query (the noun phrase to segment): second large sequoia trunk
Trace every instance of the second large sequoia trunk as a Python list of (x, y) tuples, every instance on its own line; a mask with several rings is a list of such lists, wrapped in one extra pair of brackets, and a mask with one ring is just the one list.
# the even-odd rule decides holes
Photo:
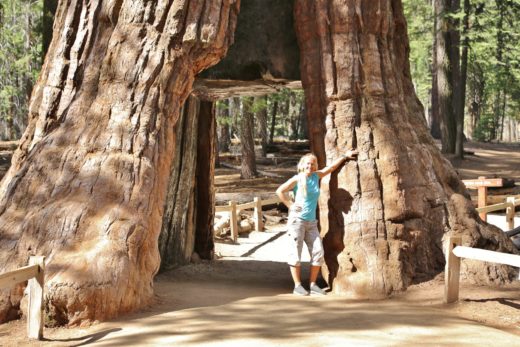
[[(347, 163), (342, 169), (323, 180), (319, 214), (326, 255), (326, 275), (335, 292), (358, 297), (379, 297), (405, 288), (412, 282), (427, 279), (442, 271), (444, 263), (442, 241), (445, 234), (462, 235), (464, 245), (514, 253), (511, 242), (498, 229), (481, 222), (467, 197), (467, 192), (451, 165), (442, 156), (428, 132), (422, 107), (414, 92), (409, 70), (406, 25), (400, 0), (359, 1), (339, 0), (296, 0), (296, 27), (302, 54), (302, 81), (306, 96), (312, 147), (322, 165), (342, 155), (347, 148), (356, 148), (360, 151), (359, 160)], [(467, 261), (463, 266), (463, 274), (478, 282), (503, 282), (513, 278), (513, 271), (507, 267)]]

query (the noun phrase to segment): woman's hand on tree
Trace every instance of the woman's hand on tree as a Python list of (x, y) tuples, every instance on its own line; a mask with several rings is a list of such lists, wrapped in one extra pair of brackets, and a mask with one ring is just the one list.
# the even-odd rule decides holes
[(347, 159), (354, 159), (358, 156), (359, 152), (357, 150), (351, 149), (346, 152), (345, 157)]

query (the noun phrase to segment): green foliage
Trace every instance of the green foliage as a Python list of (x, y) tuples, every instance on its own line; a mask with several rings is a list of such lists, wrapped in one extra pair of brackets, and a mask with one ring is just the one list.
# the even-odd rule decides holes
[(472, 20), (473, 26), (470, 34), (472, 55), (470, 67), (468, 71), (469, 75), (476, 74), (482, 71), (485, 80), (484, 95), (481, 112), (482, 116), (479, 121), (476, 136), (484, 140), (492, 140), (491, 135), (499, 136), (501, 120), (505, 117), (518, 118), (519, 111), (520, 79), (520, 48), (518, 44), (520, 37), (520, 4), (519, 0), (511, 1), (504, 0), (490, 1), (473, 1), (476, 11), (472, 13)]
[(252, 112), (255, 113), (261, 112), (267, 108), (267, 100), (264, 98), (255, 98), (252, 104), (251, 109)]
[(473, 133), (473, 138), (478, 141), (482, 141), (487, 142), (492, 140), (492, 136), (494, 124), (493, 114), (487, 113), (480, 117), (480, 119)]
[(216, 116), (217, 125), (221, 126), (226, 125), (231, 125), (233, 121), (229, 111), (230, 109), (229, 102), (224, 100), (218, 100), (215, 105), (217, 112), (217, 118)]
[[(256, 117), (261, 112), (267, 111), (267, 127), (266, 132), (271, 136), (270, 132), (273, 131), (273, 136), (280, 137), (287, 139), (304, 139), (307, 133), (303, 128), (302, 119), (305, 115), (300, 112), (305, 101), (303, 90), (292, 90), (284, 88), (276, 93), (270, 94), (265, 97), (254, 98), (253, 102), (247, 106)], [(230, 126), (231, 137), (238, 137), (238, 125), (244, 109), (244, 99), (249, 97), (238, 97), (225, 100), (220, 100), (216, 102), (217, 113), (217, 123), (219, 127)], [(256, 137), (260, 133), (259, 129), (255, 129)], [(273, 129), (272, 127), (273, 114), (275, 121)]]
[[(466, 115), (475, 95), (481, 95), (482, 99), (476, 104), (471, 106), (478, 108), (477, 126), (473, 135), (475, 138), (488, 141), (491, 136), (499, 137), (501, 120), (505, 117), (520, 119), (520, 44), (520, 0), (470, 0), (469, 23), (469, 29), (467, 36), (469, 41), (468, 84), (466, 91)], [(426, 106), (430, 104), (432, 79), (431, 73), (434, 18), (433, 13), (432, 2), (424, 0), (403, 0), (404, 13), (407, 20), (410, 45), (410, 62), (412, 77), (417, 94), (422, 103)], [(448, 16), (459, 20), (461, 34), (464, 14), (463, 5), (465, 1), (461, 0), (461, 10)]]
[(43, 0), (0, 0), (0, 139), (7, 139), (18, 138), (25, 127), (28, 109), (28, 103), (31, 91), (41, 68), (41, 23), (43, 7)]
[(432, 83), (431, 69), (432, 61), (433, 31), (433, 11), (431, 6), (428, 1), (404, 0), (403, 3), (405, 17), (407, 18), (409, 40), (410, 42), (410, 67), (413, 81), (418, 97), (426, 108), (430, 103), (430, 99)]

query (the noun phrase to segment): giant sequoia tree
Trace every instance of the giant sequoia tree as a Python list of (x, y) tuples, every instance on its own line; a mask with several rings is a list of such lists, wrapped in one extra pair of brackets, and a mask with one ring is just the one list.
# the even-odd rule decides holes
[[(240, 1), (138, 0), (60, 1), (56, 15), (54, 35), (40, 77), (31, 97), (28, 127), (14, 156), (12, 166), (0, 186), (0, 273), (24, 265), (31, 253), (47, 256), (46, 305), (49, 315), (59, 322), (72, 324), (89, 319), (106, 319), (148, 304), (153, 297), (152, 280), (159, 267), (158, 239), (175, 143), (174, 130), (181, 106), (190, 92), (195, 75), (221, 58), (232, 41)], [(0, 321), (5, 320), (19, 304), (19, 287), (4, 293), (0, 302)]]
[[(60, 322), (73, 324), (84, 320), (109, 318), (145, 305), (152, 299), (152, 280), (159, 267), (158, 241), (170, 177), (175, 161), (178, 112), (191, 89), (195, 74), (221, 58), (232, 40), (239, 0), (130, 0), (82, 1), (60, 1), (53, 40), (40, 78), (32, 95), (28, 128), (0, 187), (0, 272), (26, 264), (28, 254), (47, 256), (46, 308), (49, 316)], [(335, 292), (360, 296), (383, 296), (441, 271), (443, 263), (441, 241), (444, 233), (461, 234), (467, 245), (512, 252), (511, 243), (498, 231), (479, 220), (454, 170), (436, 149), (426, 127), (421, 106), (414, 93), (409, 73), (406, 28), (400, 0), (361, 1), (339, 0), (296, 0), (296, 20), (302, 57), (302, 78), (305, 89), (311, 142), (321, 164), (336, 159), (347, 146), (360, 149), (359, 161), (350, 163), (323, 184), (320, 215), (326, 250), (327, 270)], [(466, 263), (465, 273), (480, 281), (505, 281), (513, 276), (506, 267)], [(0, 320), (4, 320), (20, 303), (20, 287), (3, 293), (0, 304)], [(195, 246), (209, 253), (210, 246), (195, 242)], [(180, 184), (178, 189), (194, 190), (192, 184)], [(199, 209), (197, 216), (206, 217)]]
[[(335, 292), (360, 297), (385, 296), (395, 290), (405, 289), (412, 282), (429, 278), (442, 271), (444, 260), (441, 243), (445, 234), (462, 235), (465, 245), (513, 253), (513, 247), (498, 229), (482, 222), (478, 217), (456, 172), (435, 146), (426, 126), (423, 109), (415, 94), (410, 75), (406, 25), (401, 0), (357, 1), (296, 0), (295, 18), (302, 59), (302, 82), (305, 91), (313, 151), (319, 156), (320, 163), (330, 162), (342, 154), (346, 148), (354, 147), (360, 151), (359, 159), (346, 165), (342, 170), (323, 182), (320, 203), (320, 222), (326, 254), (326, 272)], [(506, 281), (513, 277), (510, 268), (465, 261), (464, 274), (477, 282)]]

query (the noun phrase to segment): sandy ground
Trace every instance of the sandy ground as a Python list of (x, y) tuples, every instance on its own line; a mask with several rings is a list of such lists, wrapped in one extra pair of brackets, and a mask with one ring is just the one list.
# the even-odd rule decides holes
[(465, 151), (473, 151), (474, 155), (466, 155), (462, 161), (458, 160), (451, 160), (462, 179), (472, 179), (481, 176), (507, 178), (514, 179), (518, 184), (520, 181), (520, 143), (504, 144), (483, 143), (469, 142), (465, 144)]
[[(157, 303), (143, 312), (84, 328), (45, 329), (45, 342), (30, 342), (25, 337), (25, 322), (17, 321), (0, 326), (0, 346), (219, 346), (415, 346), (420, 345), (443, 346), (503, 346), (520, 344), (520, 284), (499, 288), (461, 285), (460, 302), (449, 305), (443, 304), (443, 281), (441, 276), (431, 281), (410, 287), (407, 291), (386, 300), (371, 301), (351, 299), (330, 294), (324, 297), (299, 297), (291, 295), (292, 286), (286, 265), (282, 262), (285, 232), (282, 226), (261, 233), (255, 232), (240, 238), (239, 245), (217, 244), (217, 252), (228, 255), (211, 262), (203, 262), (178, 268), (158, 276), (155, 283)], [(304, 272), (303, 279), (309, 275)]]
[[(463, 284), (460, 290), (460, 302), (449, 305), (443, 304), (444, 284), (442, 274), (430, 281), (412, 286), (406, 291), (386, 300), (375, 301), (355, 300), (330, 294), (324, 297), (296, 297), (291, 294), (292, 286), (287, 267), (283, 262), (285, 226), (281, 224), (261, 233), (254, 232), (239, 238), (238, 246), (217, 242), (216, 254), (218, 259), (177, 268), (158, 276), (155, 281), (156, 304), (141, 312), (112, 321), (79, 328), (48, 328), (44, 330), (45, 341), (37, 342), (26, 340), (26, 322), (22, 320), (0, 325), (0, 346), (227, 346), (415, 346), (420, 345), (443, 346), (495, 346), (520, 345), (520, 282), (504, 287), (481, 287)], [(463, 178), (471, 178), (493, 172), (500, 176), (520, 179), (520, 146), (478, 144), (467, 149), (476, 151), (475, 155), (455, 164)], [(225, 191), (225, 183), (218, 187)], [(269, 184), (277, 185), (275, 180)], [(231, 178), (229, 184), (235, 184)]]

